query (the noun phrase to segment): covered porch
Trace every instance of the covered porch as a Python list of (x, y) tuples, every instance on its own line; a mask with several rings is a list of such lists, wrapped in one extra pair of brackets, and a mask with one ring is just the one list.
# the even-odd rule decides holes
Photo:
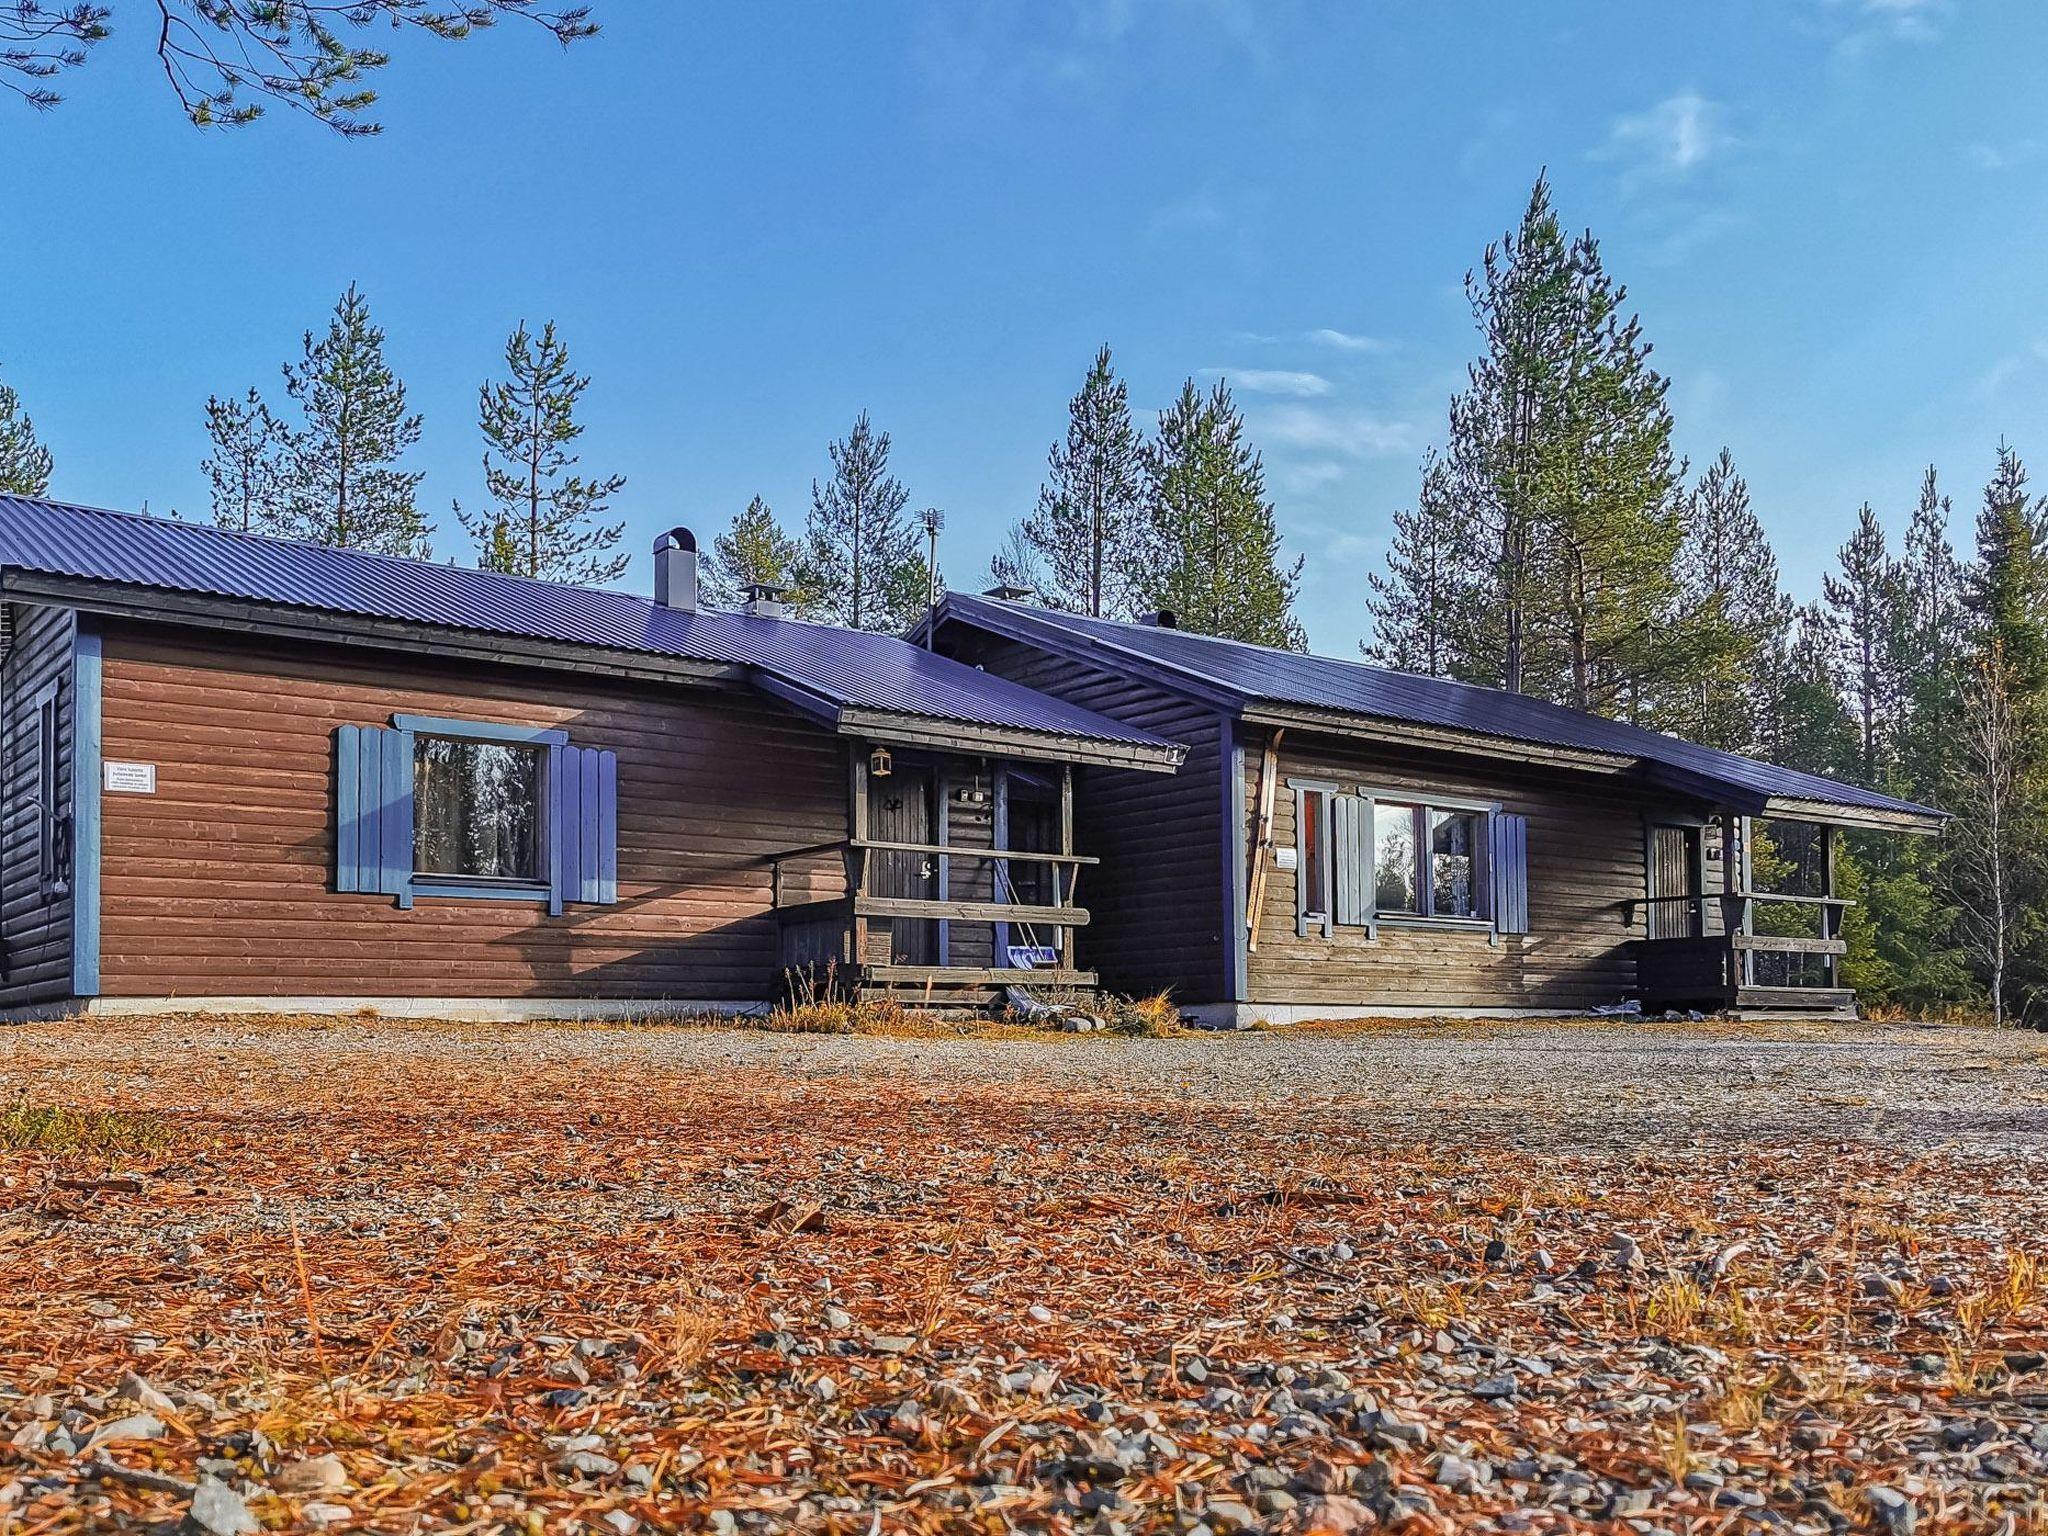
[(796, 998), (895, 999), (918, 1007), (982, 1007), (1002, 1000), (1005, 987), (1091, 991), (1097, 978), (1075, 962), (1076, 935), (1091, 916), (1077, 900), (1084, 871), (1100, 862), (1075, 848), (1075, 764), (871, 741), (853, 741), (849, 751), (847, 837), (771, 856), (771, 890), (785, 993)]
[(1741, 1018), (1800, 1017), (1847, 1019), (1856, 1017), (1855, 993), (1841, 978), (1845, 913), (1854, 903), (1838, 893), (1838, 824), (1811, 816), (1754, 817), (1723, 809), (1697, 821), (1654, 821), (1646, 830), (1648, 895), (1633, 904), (1630, 922), (1641, 921), (1647, 936), (1637, 941), (1638, 984), (1645, 1009), (1731, 1013)]

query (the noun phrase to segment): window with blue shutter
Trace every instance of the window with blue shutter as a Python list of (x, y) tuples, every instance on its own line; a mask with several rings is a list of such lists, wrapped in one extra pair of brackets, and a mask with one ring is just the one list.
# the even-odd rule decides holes
[(1333, 797), (1334, 914), (1337, 925), (1374, 927), (1375, 906), (1373, 882), (1373, 801), (1360, 795), (1342, 794)]
[(553, 913), (572, 903), (607, 904), (616, 902), (616, 759), (610, 752), (570, 745), (565, 731), (398, 714), (390, 727), (341, 726), (336, 735), (336, 890), (393, 895), (404, 908), (420, 898), (543, 901)]

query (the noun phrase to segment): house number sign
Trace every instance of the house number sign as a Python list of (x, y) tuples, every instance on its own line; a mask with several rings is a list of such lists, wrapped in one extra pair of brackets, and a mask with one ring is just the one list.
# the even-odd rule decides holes
[(110, 793), (151, 795), (157, 791), (157, 765), (150, 763), (108, 761), (103, 764), (105, 790)]

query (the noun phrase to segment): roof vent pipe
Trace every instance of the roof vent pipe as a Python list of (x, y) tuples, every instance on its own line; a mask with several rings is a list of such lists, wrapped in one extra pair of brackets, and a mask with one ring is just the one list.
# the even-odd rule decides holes
[(1146, 613), (1138, 616), (1137, 622), (1141, 625), (1166, 629), (1175, 629), (1179, 627), (1177, 615), (1171, 610), (1164, 609)]
[(657, 604), (684, 612), (695, 612), (698, 608), (698, 552), (695, 537), (686, 527), (676, 527), (659, 537), (654, 544), (654, 599)]

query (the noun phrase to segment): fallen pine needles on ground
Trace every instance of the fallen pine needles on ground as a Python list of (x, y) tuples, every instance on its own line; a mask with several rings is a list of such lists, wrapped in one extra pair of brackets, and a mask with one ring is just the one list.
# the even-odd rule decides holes
[[(24, 1532), (144, 1530), (647, 1531), (1372, 1531), (2048, 1530), (2048, 1368), (2040, 1238), (2048, 1219), (2038, 1140), (2015, 1152), (1891, 1136), (1658, 1134), (1654, 1114), (1597, 1136), (1563, 1080), (1530, 1086), (1521, 1115), (1450, 1105), (1394, 1075), (1365, 1093), (1275, 1103), (1245, 1089), (1110, 1086), (1098, 1065), (1011, 1081), (959, 1082), (937, 1044), (704, 1037), (689, 1055), (659, 1031), (272, 1031), (181, 1022), (0, 1040), (0, 1087), (114, 1101), (162, 1130), (108, 1178), (102, 1145), (11, 1142), (0, 1165), (0, 1521)], [(1380, 1041), (1165, 1042), (1226, 1074), (1258, 1071), (1256, 1051), (1373, 1051)], [(1528, 1027), (1496, 1037), (1506, 1049), (1577, 1038)]]

